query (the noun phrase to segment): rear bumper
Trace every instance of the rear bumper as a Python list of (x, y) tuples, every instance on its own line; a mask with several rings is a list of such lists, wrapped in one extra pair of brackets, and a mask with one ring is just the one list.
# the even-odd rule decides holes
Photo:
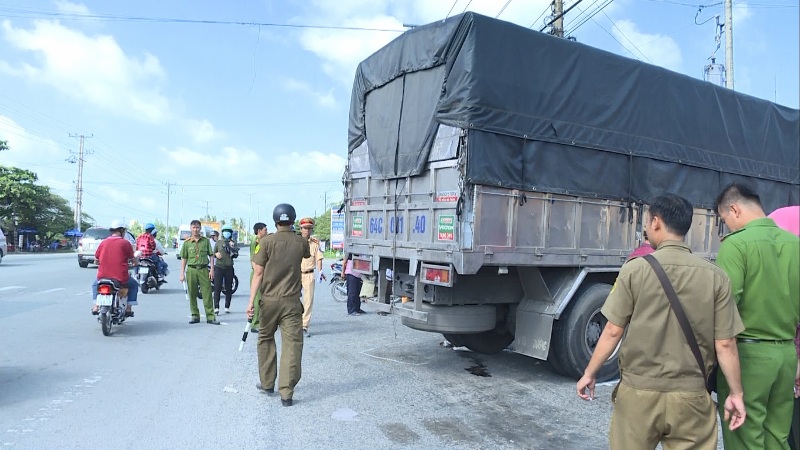
[(95, 257), (94, 259), (94, 254), (78, 254), (78, 260), (79, 262), (83, 262), (94, 263)]

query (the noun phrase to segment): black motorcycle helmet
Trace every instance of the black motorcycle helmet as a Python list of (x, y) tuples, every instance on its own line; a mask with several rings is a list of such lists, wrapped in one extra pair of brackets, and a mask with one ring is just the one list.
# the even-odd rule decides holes
[(296, 213), (293, 205), (283, 203), (276, 206), (273, 211), (273, 219), (276, 224), (283, 225), (289, 225), (293, 224), (296, 218)]

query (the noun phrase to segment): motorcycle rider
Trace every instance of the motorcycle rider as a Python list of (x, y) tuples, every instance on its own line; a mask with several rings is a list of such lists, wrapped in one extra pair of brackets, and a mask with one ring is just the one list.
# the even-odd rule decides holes
[(140, 258), (151, 258), (156, 249), (156, 243), (152, 233), (155, 229), (155, 225), (151, 223), (146, 223), (144, 230), (136, 239), (136, 250), (140, 252)]
[(222, 239), (217, 240), (214, 246), (214, 256), (216, 259), (214, 279), (214, 286), (213, 297), (215, 313), (218, 314), (220, 307), (220, 297), (224, 286), (225, 300), (225, 314), (230, 313), (230, 309), (232, 294), (232, 288), (234, 272), (233, 258), (238, 257), (238, 250), (231, 239), (233, 234), (232, 228), (226, 226), (222, 228)]
[(99, 309), (96, 303), (98, 279), (109, 278), (117, 280), (120, 284), (128, 286), (128, 298), (126, 312), (126, 317), (133, 317), (132, 306), (137, 305), (138, 284), (134, 278), (129, 276), (128, 268), (129, 264), (138, 265), (138, 261), (128, 240), (124, 238), (126, 228), (122, 221), (114, 220), (109, 229), (112, 235), (101, 241), (95, 253), (95, 259), (98, 265), (97, 278), (92, 285), (92, 297), (94, 305), (92, 309), (92, 314), (97, 316)]
[(163, 280), (164, 283), (166, 283), (165, 277), (169, 274), (168, 263), (164, 260), (163, 256), (166, 252), (162, 244), (158, 241), (157, 236), (157, 230), (154, 228), (152, 231), (152, 235), (155, 241), (156, 245), (156, 250), (153, 257), (156, 263), (159, 275)]

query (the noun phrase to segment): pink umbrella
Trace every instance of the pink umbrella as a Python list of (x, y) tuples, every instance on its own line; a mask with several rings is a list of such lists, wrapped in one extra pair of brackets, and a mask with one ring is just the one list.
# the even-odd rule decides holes
[(800, 206), (790, 206), (786, 207), (780, 208), (771, 213), (768, 217), (774, 220), (779, 227), (800, 236)]

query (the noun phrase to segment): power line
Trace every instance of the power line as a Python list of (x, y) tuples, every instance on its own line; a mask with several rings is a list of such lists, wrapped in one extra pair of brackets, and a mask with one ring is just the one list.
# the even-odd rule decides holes
[(170, 23), (216, 25), (258, 26), (280, 28), (319, 29), (350, 31), (370, 31), (403, 33), (405, 29), (394, 29), (347, 26), (297, 24), (287, 24), (268, 22), (231, 21), (204, 19), (192, 19), (161, 17), (151, 17), (93, 14), (85, 14), (58, 12), (51, 13), (49, 12), (32, 10), (28, 13), (20, 11), (17, 15), (11, 14), (3, 14), (0, 8), (0, 17), (19, 18), (51, 18), (81, 20), (137, 22), (150, 23)]
[(507, 0), (507, 1), (500, 10), (495, 17), (495, 18), (499, 18), (499, 17), (504, 11), (511, 2), (513, 0)]
[[(616, 26), (615, 22), (603, 11), (601, 11), (604, 16), (609, 20), (614, 28), (619, 32), (622, 37), (626, 40), (649, 62), (651, 62), (649, 58), (624, 34), (620, 28)], [(599, 27), (599, 22), (598, 25)]]
[(449, 17), (459, 0), (455, 0), (453, 4), (443, 20), (445, 20)]

